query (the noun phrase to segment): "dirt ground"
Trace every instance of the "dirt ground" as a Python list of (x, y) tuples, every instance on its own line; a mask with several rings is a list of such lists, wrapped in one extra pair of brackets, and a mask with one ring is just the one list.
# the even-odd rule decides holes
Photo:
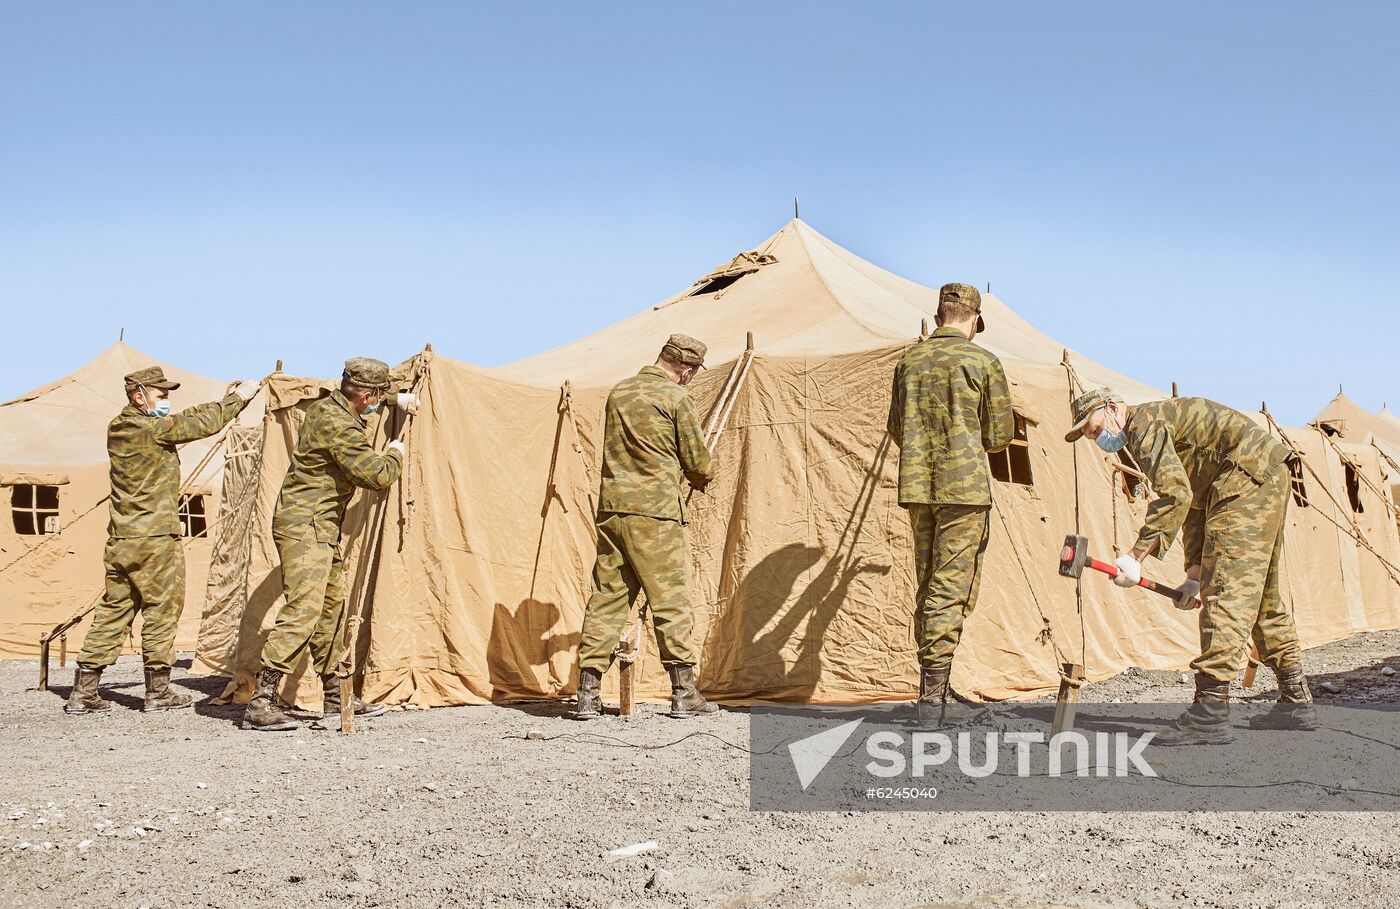
[[(746, 713), (731, 710), (711, 719), (674, 722), (650, 708), (629, 723), (614, 716), (585, 725), (562, 718), (560, 705), (394, 711), (354, 737), (309, 727), (290, 733), (254, 734), (236, 728), (239, 709), (209, 704), (221, 682), (175, 675), (197, 698), (197, 709), (142, 715), (139, 660), (126, 657), (103, 678), (115, 709), (102, 717), (67, 717), (60, 711), (72, 674), (56, 674), (54, 691), (37, 692), (35, 662), (0, 663), (0, 759), (7, 770), (0, 791), (0, 906), (49, 907), (704, 906), (1038, 907), (1391, 905), (1400, 887), (1400, 813), (754, 813), (748, 809), (748, 759), (740, 747), (748, 742)], [(1400, 667), (1400, 631), (1363, 635), (1307, 652), (1305, 661), (1319, 699), (1400, 700), (1400, 674), (1384, 675), (1385, 665)], [(1183, 674), (1133, 671), (1086, 688), (1085, 700), (1188, 700), (1190, 687)], [(569, 739), (530, 740), (531, 729), (549, 736), (586, 732), (656, 747), (698, 730), (713, 734), (650, 750)], [(608, 850), (652, 840), (657, 849), (608, 861)], [(1266, 669), (1247, 696), (1268, 697), (1273, 679)]]

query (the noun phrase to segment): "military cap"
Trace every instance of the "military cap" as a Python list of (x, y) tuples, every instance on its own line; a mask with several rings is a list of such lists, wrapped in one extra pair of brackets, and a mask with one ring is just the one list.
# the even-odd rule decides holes
[(167, 390), (172, 390), (180, 388), (180, 383), (171, 381), (166, 378), (161, 366), (152, 366), (130, 373), (124, 377), (125, 392), (130, 393), (141, 387), (156, 388)]
[(960, 304), (979, 314), (976, 327), (977, 332), (985, 331), (985, 323), (981, 314), (981, 294), (974, 286), (961, 283), (948, 283), (941, 287), (939, 293), (939, 303), (948, 302)]
[(662, 349), (662, 354), (674, 361), (688, 366), (703, 367), (703, 361), (708, 347), (698, 340), (683, 334), (672, 334)]
[(1099, 387), (1084, 392), (1072, 400), (1071, 405), (1072, 418), (1075, 423), (1065, 437), (1066, 442), (1074, 442), (1082, 436), (1085, 423), (1094, 412), (1111, 402), (1123, 403), (1123, 398), (1109, 387)]
[(355, 357), (345, 362), (342, 378), (352, 384), (363, 388), (385, 390), (390, 387), (390, 371), (387, 364), (377, 359), (365, 357)]

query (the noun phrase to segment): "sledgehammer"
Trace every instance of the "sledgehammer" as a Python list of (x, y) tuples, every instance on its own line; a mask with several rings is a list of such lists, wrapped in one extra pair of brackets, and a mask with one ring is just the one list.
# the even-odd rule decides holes
[[(1116, 566), (1093, 558), (1088, 554), (1088, 538), (1081, 535), (1067, 535), (1061, 554), (1059, 568), (1060, 575), (1077, 579), (1081, 577), (1083, 570), (1087, 567), (1106, 574), (1111, 577), (1117, 577), (1119, 572)], [(1175, 601), (1183, 595), (1179, 589), (1167, 586), (1143, 577), (1136, 585)], [(1201, 606), (1200, 600), (1196, 599), (1196, 609)]]

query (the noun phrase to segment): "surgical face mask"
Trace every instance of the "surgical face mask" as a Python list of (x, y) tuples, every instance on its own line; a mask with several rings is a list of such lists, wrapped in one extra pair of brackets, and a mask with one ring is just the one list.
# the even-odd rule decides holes
[(148, 411), (148, 415), (156, 417), (166, 417), (171, 411), (171, 402), (167, 399), (156, 402), (153, 408)]
[(1107, 425), (1096, 436), (1095, 441), (1099, 448), (1107, 453), (1115, 453), (1122, 449), (1126, 443), (1126, 431), (1121, 427), (1115, 430), (1110, 430)]
[(376, 413), (381, 403), (377, 401), (373, 404), (368, 404), (362, 412), (364, 415), (368, 415)]

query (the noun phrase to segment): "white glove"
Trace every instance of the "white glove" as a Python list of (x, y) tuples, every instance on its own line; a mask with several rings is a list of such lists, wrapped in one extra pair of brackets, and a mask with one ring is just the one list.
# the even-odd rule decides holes
[(389, 451), (396, 451), (400, 456), (402, 458), (406, 457), (406, 452), (405, 447), (402, 441), (396, 439), (389, 442), (386, 447), (386, 453)]
[(258, 383), (252, 383), (239, 381), (232, 390), (234, 394), (238, 395), (245, 403), (250, 402), (257, 392), (260, 387)]
[(1187, 611), (1194, 610), (1200, 605), (1198, 601), (1201, 588), (1200, 582), (1189, 578), (1178, 587), (1182, 594), (1174, 601), (1177, 609)]
[(396, 405), (398, 410), (406, 414), (417, 414), (419, 407), (419, 399), (416, 394), (405, 392), (397, 393), (396, 400)]
[(1138, 585), (1141, 579), (1141, 564), (1130, 554), (1123, 554), (1116, 559), (1114, 564), (1119, 573), (1113, 579), (1115, 584), (1121, 587), (1133, 587)]

